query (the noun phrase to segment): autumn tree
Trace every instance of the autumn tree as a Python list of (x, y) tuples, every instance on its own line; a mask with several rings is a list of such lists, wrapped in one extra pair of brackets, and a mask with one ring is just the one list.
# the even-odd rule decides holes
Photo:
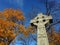
[(21, 10), (15, 10), (11, 8), (9, 9), (5, 9), (4, 11), (0, 12), (0, 45), (8, 45), (14, 40), (17, 35), (21, 33), (25, 35), (23, 36), (28, 36), (30, 32), (31, 33), (33, 33), (35, 32), (31, 30), (33, 29), (30, 25), (30, 27), (26, 29), (27, 28), (23, 27), (25, 26), (20, 23), (21, 24), (16, 23), (19, 21), (24, 21), (25, 19), (25, 18)]
[(60, 45), (60, 33), (56, 32), (54, 28), (55, 27), (51, 27), (51, 31), (53, 32), (48, 32), (48, 36), (50, 45)]

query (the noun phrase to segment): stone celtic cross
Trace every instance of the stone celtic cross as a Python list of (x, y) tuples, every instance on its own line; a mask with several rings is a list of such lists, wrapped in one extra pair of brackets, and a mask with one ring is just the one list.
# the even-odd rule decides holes
[(50, 20), (52, 19), (52, 16), (43, 15), (41, 12), (40, 14), (38, 14), (35, 18), (30, 21), (30, 23), (36, 25), (37, 27), (37, 45), (49, 45), (49, 43), (46, 31), (45, 25), (48, 23), (50, 24)]

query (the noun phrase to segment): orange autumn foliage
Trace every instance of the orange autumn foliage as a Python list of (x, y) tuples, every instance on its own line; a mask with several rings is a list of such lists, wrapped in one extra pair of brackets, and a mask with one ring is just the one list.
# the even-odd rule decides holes
[[(20, 26), (21, 30), (23, 29), (20, 25), (12, 21), (12, 19), (16, 18), (18, 20), (24, 20), (24, 17), (22, 12), (18, 10), (10, 9), (6, 9), (2, 12), (0, 12), (0, 38), (3, 38), (3, 40), (1, 41), (0, 42), (2, 42), (5, 44), (0, 43), (0, 45), (5, 45), (6, 42), (3, 42), (7, 37), (8, 43), (9, 43), (16, 37), (16, 33), (13, 32), (15, 31), (14, 27), (19, 26)], [(12, 18), (13, 17), (15, 18)]]
[(35, 29), (37, 28), (30, 26), (32, 25), (28, 26), (27, 31), (28, 29), (28, 32), (33, 34), (37, 32), (36, 31)]
[(51, 33), (48, 34), (48, 36), (50, 40), (49, 39), (50, 45), (60, 45), (60, 33), (56, 32), (54, 28), (51, 28)]
[(12, 27), (16, 26), (15, 25), (15, 23), (3, 20), (4, 19), (0, 19), (0, 28), (5, 28), (6, 29)]
[(3, 13), (3, 16), (4, 14), (5, 18), (10, 19), (12, 17), (14, 17), (18, 20), (24, 20), (24, 18), (23, 14), (20, 10), (16, 10), (9, 8), (11, 9), (5, 9)]
[(0, 45), (5, 45), (5, 43), (4, 42), (0, 42)]
[[(17, 36), (18, 34), (22, 33), (22, 34), (24, 34), (24, 36), (28, 36), (29, 35), (29, 33), (33, 33), (33, 31), (32, 30), (33, 28), (31, 26), (27, 28), (24, 27), (24, 25), (16, 23), (16, 21), (14, 22), (14, 20), (19, 20), (20, 21), (20, 20), (25, 20), (25, 17), (23, 15), (22, 11), (19, 10), (15, 10), (10, 8), (10, 9), (5, 9), (3, 12), (0, 12), (0, 38), (4, 39), (0, 41), (0, 45), (9, 45), (13, 39), (15, 39), (16, 36)], [(16, 29), (15, 28), (18, 27), (18, 29), (16, 33)], [(5, 39), (7, 40), (7, 42), (4, 42)], [(6, 38), (7, 38), (7, 39)], [(3, 44), (2, 44), (3, 43)]]

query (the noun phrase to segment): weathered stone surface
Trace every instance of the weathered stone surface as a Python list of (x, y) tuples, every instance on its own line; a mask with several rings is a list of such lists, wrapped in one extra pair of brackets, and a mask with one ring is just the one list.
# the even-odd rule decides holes
[(49, 19), (50, 20), (53, 18), (50, 16), (44, 15), (41, 13), (42, 14), (38, 14), (35, 18), (30, 21), (30, 23), (32, 23), (37, 26), (37, 45), (49, 45), (48, 39), (45, 27), (45, 24), (49, 23)]

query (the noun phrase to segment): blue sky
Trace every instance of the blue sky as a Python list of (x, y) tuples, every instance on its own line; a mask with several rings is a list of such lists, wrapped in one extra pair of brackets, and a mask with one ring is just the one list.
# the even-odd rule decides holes
[[(39, 6), (39, 10), (35, 10), (38, 11), (37, 14), (43, 12), (41, 13), (45, 12), (45, 8), (43, 3), (36, 0), (0, 0), (0, 11), (2, 11), (7, 8), (20, 9), (23, 11), (24, 15), (26, 18), (25, 26), (28, 26), (29, 24), (30, 18), (29, 20), (28, 13), (32, 11), (32, 8), (31, 10), (32, 6), (34, 6), (38, 8)], [(58, 29), (60, 26), (60, 24), (58, 24), (55, 26), (57, 30), (58, 30)], [(58, 14), (58, 18), (60, 19), (60, 14)], [(57, 0), (56, 1), (60, 3), (60, 0), (57, 1)], [(36, 43), (33, 44), (33, 42), (31, 42), (32, 44), (33, 45)], [(55, 17), (54, 16), (54, 18), (55, 18)]]

